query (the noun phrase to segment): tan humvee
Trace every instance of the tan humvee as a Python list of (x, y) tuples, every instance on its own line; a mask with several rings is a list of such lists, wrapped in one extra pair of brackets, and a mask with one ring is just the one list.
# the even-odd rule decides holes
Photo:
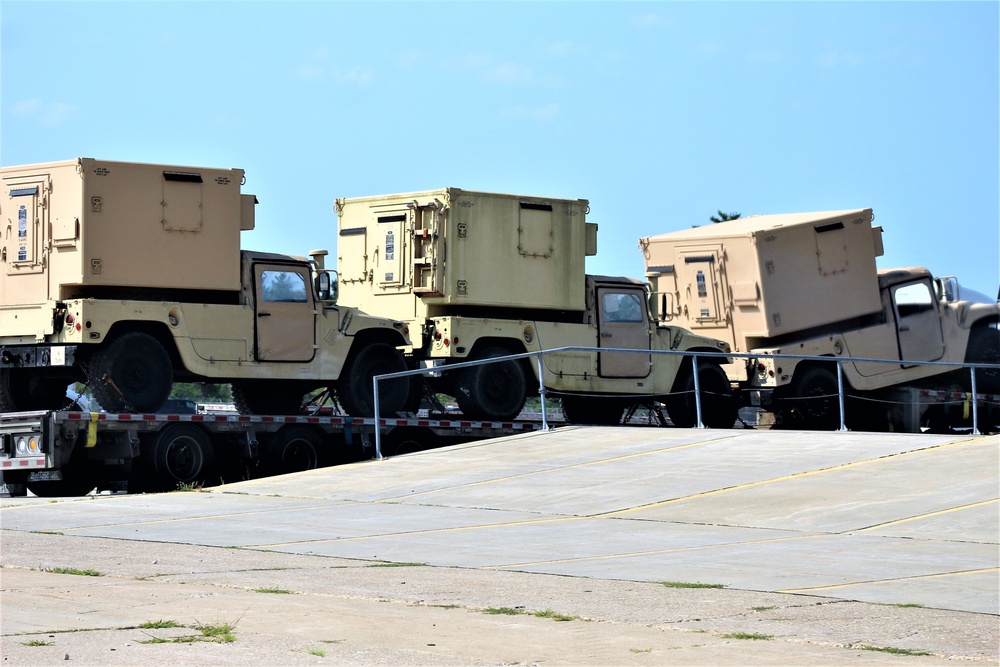
[[(236, 404), (245, 412), (296, 413), (305, 393), (319, 387), (335, 387), (343, 406), (356, 415), (372, 414), (371, 375), (406, 368), (399, 349), (409, 344), (403, 323), (366, 315), (355, 309), (335, 305), (323, 263), (324, 251), (314, 251), (314, 259), (240, 251), (240, 230), (253, 229), (255, 196), (241, 193), (244, 171), (111, 162), (84, 158), (65, 162), (0, 168), (3, 185), (0, 207), (0, 410), (59, 408), (64, 402), (67, 383), (86, 380), (105, 409), (153, 412), (165, 402), (173, 380), (232, 382)], [(399, 410), (408, 391), (405, 381), (386, 389), (386, 411)]]
[[(646, 263), (646, 276), (653, 286), (653, 306), (659, 322), (675, 324), (728, 341), (734, 351), (901, 360), (894, 364), (860, 361), (843, 364), (844, 377), (852, 393), (859, 394), (916, 382), (927, 384), (930, 378), (969, 385), (969, 372), (956, 373), (949, 367), (910, 364), (905, 361), (997, 362), (997, 304), (964, 302), (954, 296), (954, 279), (935, 280), (925, 268), (877, 270), (875, 259), (883, 254), (882, 229), (872, 225), (872, 209), (749, 217), (640, 239)], [(726, 367), (731, 380), (772, 399), (777, 411), (789, 420), (830, 427), (837, 415), (836, 399), (804, 401), (804, 397), (837, 394), (836, 368), (824, 362), (761, 358), (754, 363), (736, 362)], [(982, 373), (983, 388), (997, 392), (996, 374)]]
[[(406, 321), (414, 337), (413, 360), (444, 367), (451, 363), (570, 346), (647, 350), (724, 351), (724, 343), (671, 326), (655, 326), (648, 314), (646, 285), (634, 279), (585, 275), (585, 257), (596, 253), (597, 225), (586, 221), (588, 201), (487, 193), (448, 188), (430, 191), (336, 200), (339, 223), (338, 262), (340, 297), (371, 313)], [(690, 425), (695, 422), (691, 361), (678, 356), (615, 352), (580, 352), (546, 355), (542, 379), (534, 361), (498, 363), (457, 370), (432, 379), (432, 388), (456, 397), (463, 412), (473, 418), (510, 419), (519, 413), (527, 395), (536, 393), (540, 378), (548, 389), (564, 394), (563, 410), (572, 422), (617, 423), (628, 405), (664, 399), (674, 423)], [(704, 419), (712, 426), (732, 427), (735, 413), (729, 408), (729, 387), (716, 359), (701, 358), (699, 379), (710, 405)]]

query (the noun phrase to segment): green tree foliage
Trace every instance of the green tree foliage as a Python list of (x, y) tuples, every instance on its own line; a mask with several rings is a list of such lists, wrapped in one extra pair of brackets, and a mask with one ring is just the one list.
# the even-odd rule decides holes
[(710, 219), (712, 223), (719, 223), (739, 219), (742, 215), (738, 212), (727, 213), (720, 210), (718, 210), (716, 215), (711, 216)]

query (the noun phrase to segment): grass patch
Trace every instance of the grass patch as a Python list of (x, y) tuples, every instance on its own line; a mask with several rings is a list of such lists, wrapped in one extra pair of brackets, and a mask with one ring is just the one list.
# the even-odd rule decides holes
[(76, 575), (83, 576), (103, 576), (103, 574), (95, 570), (89, 569), (82, 569), (59, 567), (53, 568), (43, 568), (43, 571), (51, 573)]
[(891, 606), (899, 608), (924, 608), (924, 604), (914, 603), (893, 603), (886, 606)]
[(199, 492), (203, 491), (203, 483), (195, 482), (188, 483), (180, 482), (176, 488), (177, 491), (186, 492)]
[(326, 655), (326, 651), (322, 649), (316, 648), (309, 648), (306, 652), (313, 656), (323, 657)]
[(579, 616), (571, 616), (558, 613), (550, 609), (546, 609), (546, 610), (534, 612), (534, 616), (541, 618), (546, 618), (558, 621), (567, 621), (578, 620)]
[(754, 606), (756, 607), (751, 607), (752, 611), (759, 612), (772, 610), (778, 608), (775, 606)]
[(158, 620), (156, 621), (148, 621), (138, 626), (141, 629), (163, 629), (185, 627), (173, 620)]
[(916, 656), (926, 656), (933, 655), (930, 652), (890, 647), (878, 647), (867, 645), (862, 645), (855, 647), (862, 650), (887, 653), (895, 655)]
[(258, 593), (283, 594), (294, 594), (294, 591), (286, 589), (276, 588), (258, 588), (253, 590)]
[(527, 612), (522, 608), (500, 607), (490, 607), (481, 610), (483, 614), (498, 615), (510, 615), (508, 616), (521, 615)]
[(754, 633), (737, 632), (723, 635), (721, 638), (747, 640), (772, 640), (775, 636), (766, 634)]
[(628, 650), (632, 653), (637, 654), (648, 653), (652, 653), (653, 649), (652, 648), (642, 649), (631, 648)]
[(725, 585), (719, 584), (712, 584), (697, 582), (662, 581), (657, 583), (669, 588), (690, 589), (721, 589), (725, 588)]
[(235, 627), (227, 623), (215, 625), (201, 625), (194, 627), (200, 632), (202, 637), (210, 641), (217, 641), (223, 643), (227, 643), (235, 641), (235, 636), (233, 633)]
[(44, 646), (53, 646), (53, 643), (42, 640), (31, 640), (27, 642), (22, 642), (23, 646), (31, 647)]
[(419, 567), (426, 566), (426, 563), (410, 562), (382, 562), (369, 565), (369, 567), (383, 567), (387, 568), (398, 567)]

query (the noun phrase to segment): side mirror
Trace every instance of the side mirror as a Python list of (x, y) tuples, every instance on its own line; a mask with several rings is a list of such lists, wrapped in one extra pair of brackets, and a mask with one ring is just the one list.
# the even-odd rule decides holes
[(315, 287), (318, 299), (321, 301), (327, 301), (331, 300), (332, 284), (330, 274), (324, 271), (316, 274)]

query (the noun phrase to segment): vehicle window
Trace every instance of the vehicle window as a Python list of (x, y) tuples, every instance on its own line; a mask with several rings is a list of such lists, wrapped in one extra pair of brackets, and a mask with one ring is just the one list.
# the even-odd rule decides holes
[(604, 316), (605, 322), (642, 322), (643, 318), (640, 300), (635, 292), (629, 293), (605, 293), (602, 298)]
[(277, 302), (304, 303), (308, 302), (306, 285), (304, 277), (299, 273), (291, 271), (264, 270), (261, 274), (261, 297), (264, 302)]
[(904, 285), (896, 288), (894, 294), (897, 310), (901, 318), (934, 309), (934, 297), (929, 284), (922, 282)]

